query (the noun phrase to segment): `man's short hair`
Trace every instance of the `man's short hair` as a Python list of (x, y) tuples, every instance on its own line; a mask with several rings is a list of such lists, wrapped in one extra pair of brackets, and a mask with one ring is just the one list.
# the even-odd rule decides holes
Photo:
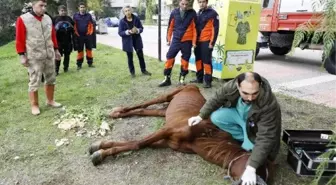
[(125, 9), (128, 8), (131, 10), (133, 10), (133, 8), (129, 5), (127, 5), (122, 8), (122, 12), (124, 12)]
[(67, 10), (66, 6), (65, 5), (61, 5), (57, 7), (59, 8), (58, 9), (59, 11), (63, 9), (63, 10)]
[(246, 73), (242, 73), (237, 76), (238, 86), (240, 86), (241, 82), (245, 80), (247, 75), (247, 73), (250, 73), (252, 74), (255, 81), (259, 83), (260, 86), (262, 81), (260, 74), (259, 76), (259, 74), (255, 72), (246, 72)]
[(33, 4), (37, 3), (37, 2), (41, 1), (45, 3), (48, 1), (45, 0), (33, 0), (32, 3)]
[(78, 5), (78, 7), (83, 6), (87, 7), (85, 6), (87, 5), (83, 2), (80, 2)]

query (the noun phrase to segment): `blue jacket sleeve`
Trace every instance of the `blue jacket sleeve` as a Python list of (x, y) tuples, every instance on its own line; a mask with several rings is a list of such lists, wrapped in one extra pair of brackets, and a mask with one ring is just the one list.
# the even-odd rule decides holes
[(137, 22), (137, 26), (136, 27), (138, 28), (139, 32), (139, 34), (143, 32), (143, 28), (144, 29), (142, 24), (139, 18), (136, 18)]
[(214, 28), (214, 35), (211, 45), (214, 46), (216, 42), (218, 36), (219, 30), (219, 17), (217, 13), (216, 16), (215, 15), (213, 24)]
[(119, 36), (124, 37), (130, 36), (126, 34), (127, 27), (125, 26), (124, 25), (122, 21), (120, 21), (120, 23), (118, 27), (118, 32)]

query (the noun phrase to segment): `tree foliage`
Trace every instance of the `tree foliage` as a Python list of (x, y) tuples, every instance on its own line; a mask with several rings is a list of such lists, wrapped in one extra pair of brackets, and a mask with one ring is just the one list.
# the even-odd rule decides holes
[(296, 30), (292, 46), (292, 52), (296, 46), (297, 47), (303, 42), (309, 42), (313, 44), (323, 44), (324, 55), (324, 59), (329, 56), (333, 47), (334, 41), (336, 38), (336, 0), (312, 0), (312, 5), (314, 12), (314, 14), (310, 20), (305, 23), (300, 25)]
[[(331, 149), (321, 155), (319, 158), (323, 159), (323, 160), (318, 167), (317, 170), (315, 178), (312, 182), (311, 185), (318, 185), (321, 180), (323, 173), (328, 165), (327, 161), (333, 158), (334, 157), (336, 157), (336, 135), (332, 135), (330, 141), (330, 142), (327, 146)], [(333, 175), (325, 185), (332, 185), (336, 184), (336, 175)]]
[[(145, 23), (147, 24), (151, 24), (152, 22), (152, 16), (159, 12), (156, 12), (157, 8), (158, 5), (154, 4), (157, 2), (154, 0), (139, 0), (138, 9), (140, 13), (144, 7), (146, 12), (145, 15)], [(180, 7), (179, 6), (179, 4), (180, 0), (173, 0), (172, 3), (174, 8)], [(193, 6), (194, 0), (189, 0), (189, 8), (192, 8)], [(145, 4), (145, 7), (142, 5)], [(163, 4), (163, 0), (161, 0), (162, 2)]]

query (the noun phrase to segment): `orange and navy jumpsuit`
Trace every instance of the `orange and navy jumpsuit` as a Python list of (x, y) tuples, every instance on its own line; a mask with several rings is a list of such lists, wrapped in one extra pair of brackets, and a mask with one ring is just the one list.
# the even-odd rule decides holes
[(197, 16), (195, 10), (191, 9), (190, 10), (186, 10), (183, 17), (181, 17), (180, 10), (178, 7), (171, 12), (168, 25), (167, 34), (167, 42), (171, 43), (168, 51), (166, 56), (167, 60), (165, 64), (164, 75), (169, 77), (175, 61), (175, 58), (180, 50), (182, 54), (181, 61), (181, 71), (180, 75), (185, 77), (188, 73), (188, 69), (189, 61), (191, 54), (191, 49), (193, 45), (196, 45), (197, 34), (196, 31), (196, 20)]
[(196, 66), (197, 74), (196, 72), (197, 79), (200, 83), (204, 80), (205, 83), (211, 83), (212, 79), (212, 74), (213, 70), (212, 65), (212, 54), (213, 48), (209, 48), (209, 44), (214, 47), (218, 36), (219, 26), (219, 17), (216, 11), (211, 8), (207, 8), (199, 11), (197, 15), (197, 20), (196, 24), (197, 32), (197, 46), (195, 50), (194, 49), (196, 60)]
[(92, 52), (93, 44), (92, 35), (94, 30), (93, 27), (93, 20), (91, 14), (87, 13), (83, 14), (77, 13), (75, 13), (73, 17), (74, 23), (75, 23), (74, 27), (75, 35), (76, 39), (75, 48), (78, 52), (77, 59), (77, 66), (81, 67), (83, 62), (84, 55), (83, 50), (84, 50), (84, 46), (85, 44), (87, 64), (92, 65), (93, 61), (93, 57)]

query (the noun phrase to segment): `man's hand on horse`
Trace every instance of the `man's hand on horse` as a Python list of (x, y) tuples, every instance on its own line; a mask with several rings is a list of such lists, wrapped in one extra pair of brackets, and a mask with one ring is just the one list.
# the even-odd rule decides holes
[(244, 185), (256, 185), (256, 169), (250, 166), (247, 166), (241, 178), (242, 182), (241, 184)]
[(202, 120), (203, 119), (199, 116), (194, 116), (196, 117), (192, 117), (188, 119), (188, 124), (189, 126), (193, 126), (201, 122)]

